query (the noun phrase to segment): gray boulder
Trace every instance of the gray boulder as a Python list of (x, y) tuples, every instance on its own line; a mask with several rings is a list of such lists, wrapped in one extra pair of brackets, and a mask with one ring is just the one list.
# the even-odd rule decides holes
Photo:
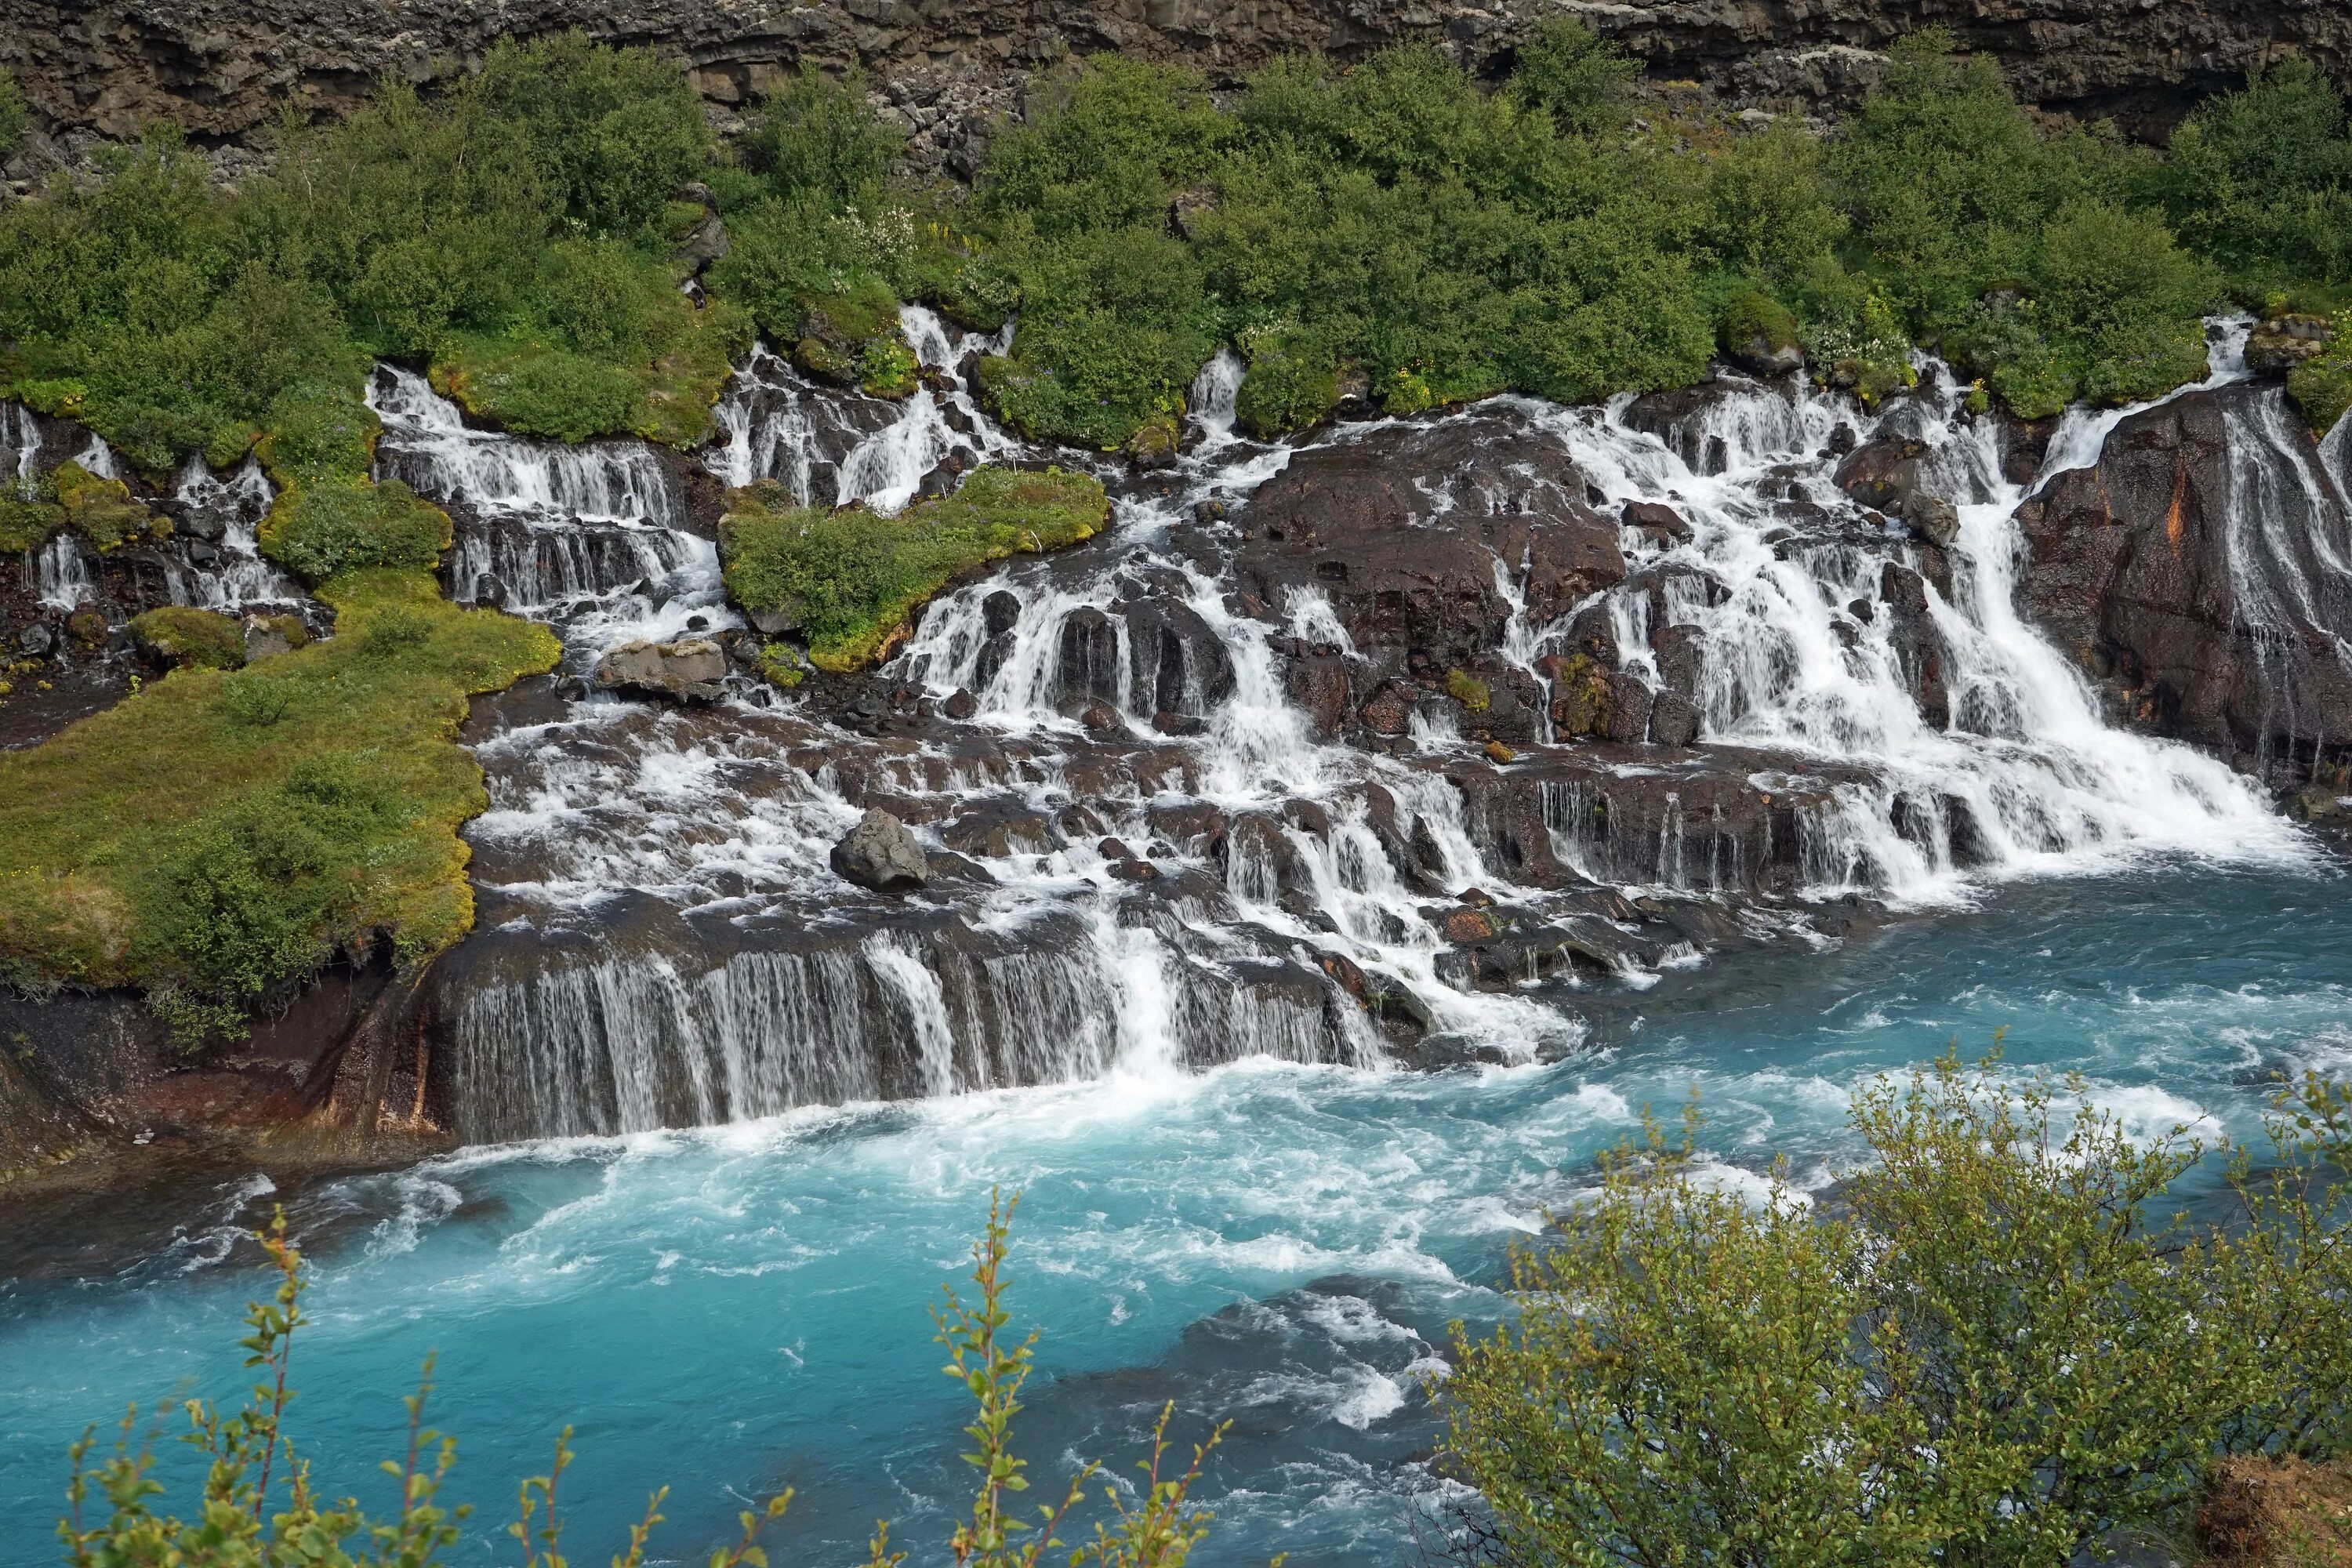
[(830, 858), (834, 870), (846, 880), (876, 891), (897, 892), (924, 886), (929, 874), (924, 850), (904, 823), (885, 810), (868, 809), (857, 825), (833, 847)]
[(717, 641), (698, 637), (669, 643), (637, 642), (625, 645), (605, 654), (595, 669), (595, 682), (601, 689), (634, 691), (684, 701), (710, 701), (720, 697), (727, 667), (724, 654)]

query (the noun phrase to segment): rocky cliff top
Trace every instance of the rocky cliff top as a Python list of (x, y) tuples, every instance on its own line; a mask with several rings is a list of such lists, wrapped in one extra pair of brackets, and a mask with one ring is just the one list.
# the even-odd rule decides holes
[[(1479, 63), (1500, 62), (1554, 0), (833, 0), (800, 5), (775, 0), (0, 0), (0, 62), (14, 72), (52, 134), (127, 137), (146, 119), (173, 119), (201, 141), (234, 141), (271, 121), (285, 101), (314, 113), (344, 107), (383, 73), (427, 80), (467, 68), (502, 34), (530, 36), (579, 26), (603, 40), (673, 47), (689, 60), (703, 93), (720, 106), (745, 101), (801, 59), (866, 68), (915, 133), (919, 154), (950, 170), (989, 114), (1014, 107), (1028, 72), (1074, 55), (1109, 50), (1190, 63), (1226, 80), (1282, 52), (1319, 49), (1344, 57), (1402, 39), (1443, 41)], [(2160, 136), (2196, 97), (2239, 83), (2249, 68), (2283, 52), (2303, 52), (2336, 69), (2352, 60), (2352, 8), (2338, 0), (1567, 0), (1563, 7), (1638, 55), (1654, 83), (1686, 81), (1728, 105), (1812, 110), (1849, 103), (1877, 77), (1890, 40), (1936, 22), (2002, 61), (2021, 98), (2051, 109), (2116, 117), (2139, 134)]]

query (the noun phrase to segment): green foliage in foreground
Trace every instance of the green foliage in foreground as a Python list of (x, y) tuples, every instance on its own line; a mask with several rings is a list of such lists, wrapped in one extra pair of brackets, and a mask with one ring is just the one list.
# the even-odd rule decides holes
[[(156, 1417), (184, 1416), (186, 1441), (211, 1462), (191, 1518), (157, 1511), (164, 1488), (152, 1476), (152, 1448), (133, 1444), (139, 1410), (126, 1413), (113, 1453), (90, 1465), (95, 1427), (73, 1447), (68, 1515), (58, 1526), (69, 1568), (431, 1568), (460, 1543), (466, 1508), (446, 1509), (437, 1500), (456, 1461), (456, 1441), (423, 1425), (434, 1365), (428, 1357), (418, 1394), (405, 1398), (409, 1435), (404, 1457), (382, 1467), (398, 1482), (397, 1508), (386, 1517), (369, 1516), (355, 1498), (321, 1492), (286, 1430), (289, 1359), (294, 1334), (310, 1321), (300, 1311), (306, 1272), (280, 1214), (258, 1237), (278, 1279), (273, 1299), (249, 1306), (245, 1348), (257, 1378), (244, 1406), (231, 1410), (202, 1398), (158, 1405)], [(1074, 1568), (1180, 1568), (1208, 1532), (1211, 1515), (1190, 1501), (1204, 1460), (1226, 1430), (1217, 1426), (1181, 1473), (1167, 1477), (1169, 1406), (1160, 1413), (1139, 1488), (1102, 1487), (1108, 1506), (1087, 1536), (1076, 1535), (1078, 1510), (1103, 1468), (1094, 1460), (1078, 1465), (1057, 1501), (1031, 1510), (1016, 1505), (1031, 1480), (1012, 1446), (1012, 1428), (1033, 1363), (1036, 1334), (1012, 1339), (1003, 1267), (1014, 1200), (995, 1200), (973, 1253), (973, 1300), (948, 1288), (933, 1316), (950, 1374), (974, 1396), (973, 1451), (961, 1456), (980, 1473), (973, 1505), (945, 1544), (958, 1568), (1033, 1568), (1054, 1551)], [(525, 1551), (524, 1568), (563, 1568), (558, 1487), (572, 1455), (569, 1426), (557, 1438), (550, 1472), (520, 1482), (516, 1520), (506, 1528)], [(791, 1504), (789, 1489), (738, 1515), (739, 1536), (710, 1552), (709, 1568), (767, 1568), (760, 1536)], [(643, 1517), (612, 1561), (614, 1568), (640, 1568), (669, 1489), (652, 1492)], [(866, 1568), (899, 1568), (908, 1554), (891, 1551), (886, 1521), (872, 1538)]]
[(875, 664), (904, 635), (913, 612), (962, 574), (1015, 552), (1050, 551), (1091, 536), (1107, 521), (1108, 506), (1101, 482), (1089, 476), (988, 466), (971, 471), (952, 496), (922, 501), (889, 516), (856, 505), (835, 511), (797, 506), (773, 480), (732, 492), (719, 530), (725, 580), (732, 599), (758, 616), (776, 618), (806, 638), (809, 662), (824, 670), (845, 671)]
[(1761, 1205), (1706, 1181), (1706, 1170), (1658, 1134), (1610, 1162), (1599, 1197), (1559, 1220), (1559, 1236), (1514, 1258), (1516, 1321), (1477, 1342), (1458, 1336), (1446, 1460), (1486, 1496), (1506, 1559), (1528, 1565), (1976, 1564), (2060, 1568), (2120, 1525), (2177, 1526), (2211, 1462), (2223, 1455), (2342, 1452), (2352, 1431), (2352, 1237), (2343, 1178), (2352, 1174), (2352, 1097), (2313, 1079), (2282, 1104), (2275, 1163), (2258, 1173), (2242, 1160), (2227, 1177), (2236, 1213), (2212, 1225), (2153, 1212), (2205, 1153), (2181, 1129), (2143, 1144), (2106, 1113), (2074, 1108), (2084, 1086), (2008, 1079), (1990, 1058), (1971, 1071), (1949, 1057), (1901, 1083), (1882, 1080), (1858, 1096), (1851, 1116), (1873, 1159), (1816, 1206), (1776, 1180)]
[(257, 1003), (308, 976), (339, 947), (361, 952), (387, 932), (398, 961), (415, 963), (449, 945), (470, 927), (472, 909), (458, 826), (485, 806), (479, 766), (453, 741), (468, 696), (553, 667), (560, 647), (547, 629), (497, 614), (447, 605), (424, 573), (379, 571), (336, 578), (320, 594), (338, 612), (336, 637), (236, 671), (185, 667), (34, 749), (0, 753), (0, 973), (27, 984), (139, 985), (189, 1038), (236, 1025)]

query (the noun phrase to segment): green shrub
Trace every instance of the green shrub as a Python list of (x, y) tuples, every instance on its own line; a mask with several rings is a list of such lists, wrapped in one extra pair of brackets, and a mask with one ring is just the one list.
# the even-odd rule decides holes
[(678, 63), (643, 47), (608, 47), (575, 30), (523, 43), (504, 37), (485, 59), (477, 88), (489, 112), (513, 126), (549, 195), (554, 215), (563, 227), (591, 236), (648, 237), (659, 231), (672, 192), (698, 173), (710, 139), (699, 100)]
[(770, 193), (785, 204), (826, 213), (876, 205), (901, 147), (899, 137), (881, 121), (867, 99), (864, 77), (854, 69), (842, 79), (828, 78), (804, 59), (799, 72), (768, 98), (753, 119), (744, 143), (745, 156)]
[(2214, 1225), (2151, 1213), (2204, 1155), (2182, 1129), (2144, 1144), (2084, 1100), (2081, 1082), (2015, 1081), (1989, 1061), (1971, 1072), (1949, 1058), (1900, 1083), (1881, 1080), (1857, 1096), (1851, 1115), (1873, 1158), (1821, 1206), (1792, 1194), (1780, 1172), (1760, 1205), (1716, 1183), (1660, 1134), (1607, 1162), (1601, 1192), (1513, 1262), (1514, 1321), (1475, 1343), (1457, 1334), (1445, 1459), (1490, 1507), (1507, 1561), (1549, 1563), (2067, 1563), (2100, 1548), (2116, 1528), (2182, 1525), (2210, 1461), (2222, 1454), (2337, 1448), (2352, 1369), (2343, 1206), (2328, 1184), (2352, 1169), (2352, 1100), (2312, 1082), (2287, 1106), (2277, 1162), (2261, 1176), (2242, 1161), (2228, 1180), (2237, 1213)]
[(1246, 374), (1235, 395), (1235, 419), (1245, 430), (1265, 439), (1308, 428), (1328, 417), (1339, 401), (1339, 371), (1328, 350), (1312, 335), (1294, 330), (1276, 329), (1253, 336)]
[(1573, 18), (1554, 16), (1538, 22), (1529, 40), (1519, 47), (1510, 87), (1512, 93), (1528, 106), (1547, 111), (1562, 131), (1579, 135), (1611, 129), (1624, 117), (1627, 88), (1640, 76), (1638, 64)]
[(378, 568), (432, 570), (453, 542), (453, 527), (446, 512), (415, 496), (402, 481), (388, 480), (379, 485), (327, 479), (282, 489), (258, 532), (261, 552), (315, 584), (352, 572)]
[(2336, 354), (2296, 367), (2288, 376), (2287, 389), (2314, 434), (2323, 436), (2332, 430), (2352, 405), (2352, 363)]
[(1052, 550), (1089, 537), (1105, 524), (1109, 508), (1101, 483), (1088, 476), (989, 467), (974, 469), (950, 497), (923, 501), (888, 517), (855, 506), (833, 512), (796, 506), (772, 481), (731, 493), (719, 534), (726, 584), (734, 601), (761, 619), (772, 617), (799, 633), (807, 642), (809, 662), (823, 669), (844, 672), (877, 663), (904, 634), (914, 611), (961, 574), (1010, 553)]
[(235, 618), (211, 611), (187, 606), (165, 605), (146, 611), (131, 619), (129, 630), (140, 648), (171, 665), (225, 670), (237, 668), (246, 662), (242, 627)]
[[(194, 1521), (155, 1511), (167, 1488), (154, 1477), (152, 1446), (131, 1447), (139, 1411), (129, 1412), (111, 1456), (91, 1464), (95, 1426), (70, 1449), (69, 1515), (58, 1524), (68, 1568), (166, 1563), (188, 1568), (431, 1568), (461, 1545), (464, 1508), (451, 1512), (436, 1501), (456, 1460), (455, 1441), (424, 1426), (435, 1361), (428, 1354), (417, 1393), (404, 1399), (409, 1443), (404, 1460), (382, 1467), (400, 1481), (396, 1511), (373, 1520), (351, 1497), (325, 1505), (285, 1426), (295, 1391), (286, 1381), (294, 1333), (310, 1322), (299, 1309), (309, 1277), (279, 1209), (268, 1228), (254, 1233), (276, 1278), (272, 1300), (248, 1304), (246, 1365), (261, 1369), (244, 1406), (231, 1414), (208, 1400), (173, 1400), (155, 1411), (190, 1419), (184, 1439), (209, 1459)], [(1031, 1484), (1011, 1433), (1034, 1363), (1034, 1332), (1016, 1342), (1007, 1336), (1004, 1262), (1015, 1199), (993, 1194), (986, 1230), (971, 1248), (973, 1299), (947, 1287), (933, 1316), (951, 1375), (973, 1396), (972, 1451), (962, 1458), (980, 1473), (971, 1513), (950, 1532), (948, 1553), (974, 1568), (1033, 1568), (1060, 1540), (1103, 1468), (1092, 1459), (1076, 1464), (1058, 1500), (1031, 1510), (1014, 1501)], [(1215, 1426), (1181, 1473), (1168, 1474), (1170, 1404), (1157, 1420), (1142, 1487), (1103, 1485), (1107, 1510), (1069, 1560), (1107, 1568), (1181, 1568), (1207, 1534), (1209, 1516), (1189, 1501), (1207, 1458), (1230, 1426)], [(525, 1568), (562, 1568), (559, 1483), (573, 1457), (569, 1426), (556, 1438), (550, 1472), (522, 1480), (509, 1535), (525, 1546)], [(761, 1531), (785, 1514), (793, 1496), (789, 1489), (739, 1514), (740, 1535), (709, 1558), (709, 1568), (766, 1568)], [(656, 1489), (612, 1568), (641, 1568), (667, 1488)], [(894, 1568), (907, 1554), (890, 1552), (888, 1525), (877, 1524), (869, 1568)], [(85, 1504), (103, 1500), (106, 1517), (85, 1521)]]
[(2207, 100), (2193, 110), (2173, 136), (2166, 161), (2148, 171), (2142, 185), (2186, 242), (2228, 269), (2247, 299), (2301, 282), (2352, 278), (2352, 147), (2342, 96), (2316, 64), (2290, 56), (2251, 74), (2245, 89)]
[(4, 159), (15, 151), (30, 124), (30, 111), (12, 74), (0, 68), (0, 159)]

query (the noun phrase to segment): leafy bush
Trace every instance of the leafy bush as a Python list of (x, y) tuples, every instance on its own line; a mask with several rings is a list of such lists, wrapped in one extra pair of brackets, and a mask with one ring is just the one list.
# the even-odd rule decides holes
[(257, 534), (262, 552), (311, 583), (320, 584), (351, 572), (379, 568), (432, 570), (453, 542), (453, 527), (446, 512), (415, 496), (398, 479), (373, 485), (327, 480), (282, 489)]
[(1252, 336), (1246, 374), (1235, 396), (1235, 420), (1251, 434), (1269, 438), (1308, 428), (1329, 416), (1340, 401), (1339, 372), (1331, 351), (1313, 334), (1294, 329), (1277, 328)]
[(671, 193), (695, 175), (705, 161), (709, 137), (701, 104), (678, 63), (642, 47), (614, 48), (595, 44), (577, 29), (524, 43), (504, 37), (485, 59), (477, 89), (489, 112), (516, 128), (529, 160), (545, 184), (559, 229), (597, 237), (648, 237), (661, 228)]
[[(447, 1510), (436, 1501), (455, 1463), (455, 1441), (423, 1426), (435, 1365), (428, 1356), (417, 1393), (403, 1401), (408, 1416), (405, 1457), (383, 1467), (400, 1481), (397, 1512), (373, 1520), (351, 1497), (325, 1501), (286, 1430), (286, 1414), (296, 1392), (286, 1382), (293, 1335), (310, 1321), (300, 1310), (309, 1278), (279, 1210), (269, 1228), (255, 1234), (278, 1280), (272, 1300), (248, 1305), (247, 1366), (261, 1369), (246, 1405), (231, 1413), (203, 1398), (158, 1405), (157, 1415), (183, 1414), (190, 1426), (183, 1439), (210, 1460), (195, 1519), (159, 1513), (152, 1447), (131, 1446), (138, 1411), (126, 1415), (114, 1452), (93, 1466), (94, 1426), (72, 1448), (68, 1515), (58, 1528), (69, 1568), (167, 1563), (184, 1568), (432, 1568), (460, 1544), (464, 1510)], [(992, 1197), (986, 1230), (972, 1247), (974, 1300), (948, 1288), (933, 1315), (950, 1375), (972, 1394), (977, 1408), (970, 1427), (979, 1486), (969, 1516), (953, 1529), (946, 1548), (957, 1564), (979, 1568), (1034, 1568), (1045, 1552), (1069, 1547), (1056, 1532), (1073, 1527), (1079, 1505), (1103, 1469), (1095, 1460), (1076, 1464), (1059, 1500), (1027, 1518), (1014, 1499), (1029, 1488), (1028, 1462), (1013, 1452), (1012, 1429), (1033, 1364), (1035, 1333), (1015, 1343), (1006, 1332), (1004, 1259), (1014, 1200)], [(1228, 1427), (1215, 1427), (1180, 1474), (1167, 1475), (1169, 1405), (1159, 1415), (1142, 1488), (1103, 1486), (1106, 1513), (1069, 1551), (1068, 1563), (1107, 1568), (1180, 1568), (1207, 1534), (1210, 1516), (1189, 1500), (1207, 1457)], [(517, 1519), (506, 1531), (525, 1546), (527, 1568), (562, 1568), (558, 1484), (572, 1456), (569, 1426), (556, 1438), (551, 1471), (520, 1483)], [(789, 1489), (738, 1515), (739, 1537), (711, 1553), (709, 1568), (765, 1568), (759, 1535), (790, 1507)], [(655, 1490), (613, 1568), (641, 1568), (667, 1488)], [(897, 1568), (907, 1553), (888, 1552), (888, 1525), (877, 1525), (868, 1568)], [(85, 1504), (104, 1505), (104, 1519), (85, 1519)]]
[(2250, 302), (2274, 289), (2352, 277), (2352, 148), (2342, 96), (2315, 64), (2292, 56), (2252, 75), (2245, 89), (2206, 101), (2191, 112), (2172, 138), (2168, 159), (2150, 172), (2143, 185), (2186, 242), (2229, 270)]
[(992, 467), (974, 469), (951, 497), (924, 501), (889, 517), (856, 506), (832, 512), (796, 506), (773, 481), (732, 492), (719, 533), (726, 584), (732, 598), (760, 619), (790, 627), (806, 638), (809, 662), (824, 669), (845, 672), (877, 662), (904, 633), (915, 610), (962, 573), (1015, 552), (1052, 550), (1092, 536), (1107, 520), (1108, 506), (1101, 483), (1089, 476)]
[(144, 651), (170, 665), (225, 670), (240, 668), (246, 660), (242, 626), (230, 616), (190, 606), (164, 605), (143, 612), (131, 619), (129, 629), (135, 642)]
[(2238, 1213), (2215, 1225), (2150, 1214), (2204, 1156), (2182, 1129), (2146, 1144), (2081, 1100), (2083, 1085), (2011, 1081), (1991, 1059), (1969, 1071), (1950, 1057), (1899, 1083), (1882, 1080), (1857, 1096), (1851, 1116), (1874, 1157), (1825, 1205), (1808, 1204), (1777, 1174), (1768, 1198), (1751, 1205), (1659, 1135), (1610, 1161), (1597, 1198), (1559, 1220), (1557, 1238), (1514, 1258), (1515, 1321), (1476, 1343), (1458, 1336), (1446, 1458), (1484, 1495), (1509, 1560), (1542, 1563), (2003, 1563), (2061, 1568), (2123, 1526), (2179, 1525), (2217, 1455), (2340, 1449), (2352, 1362), (2341, 1175), (2352, 1171), (2352, 1100), (2313, 1080), (2285, 1104), (2275, 1165), (2259, 1174), (2241, 1160), (2228, 1178)]
[(900, 139), (884, 124), (867, 101), (863, 76), (854, 71), (838, 79), (824, 76), (812, 61), (803, 61), (800, 72), (770, 96), (753, 120), (743, 148), (751, 168), (761, 175), (767, 191), (783, 205), (826, 213), (877, 206), (900, 148)]

